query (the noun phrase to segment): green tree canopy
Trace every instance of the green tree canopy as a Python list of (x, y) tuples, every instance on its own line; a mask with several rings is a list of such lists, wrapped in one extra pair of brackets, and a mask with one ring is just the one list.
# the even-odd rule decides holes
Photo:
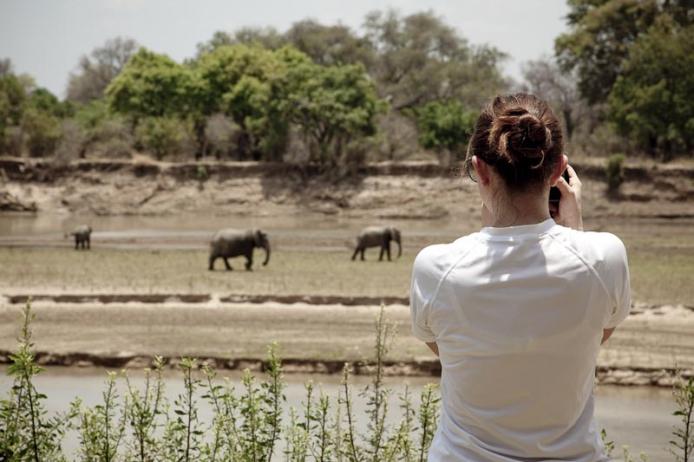
[(197, 82), (191, 70), (175, 62), (167, 56), (155, 53), (142, 48), (130, 59), (122, 71), (105, 90), (111, 110), (133, 117), (136, 120), (143, 117), (157, 117), (189, 114), (193, 109), (196, 102), (195, 94)]
[(680, 27), (672, 21), (663, 19), (633, 45), (609, 97), (609, 113), (619, 132), (635, 140), (639, 146), (652, 154), (659, 154), (666, 159), (677, 152), (690, 152), (694, 147), (694, 105), (691, 100), (694, 92), (694, 26)]
[(24, 86), (18, 77), (11, 73), (8, 73), (0, 78), (0, 129), (4, 126), (18, 125), (20, 122), (25, 102), (27, 98), (27, 93)]
[(419, 141), (424, 148), (452, 154), (452, 158), (460, 160), (464, 158), (466, 147), (474, 130), (478, 115), (477, 111), (468, 110), (458, 101), (435, 101), (427, 104), (417, 110), (417, 121), (420, 134)]
[(233, 45), (219, 47), (213, 51), (201, 56), (195, 68), (201, 83), (203, 113), (208, 116), (217, 113), (228, 114), (241, 131), (239, 145), (242, 157), (273, 159), (278, 158), (283, 147), (288, 127), (286, 120), (277, 111), (286, 95), (285, 86), (287, 81), (285, 77), (289, 69), (311, 61), (306, 55), (290, 47), (284, 47), (274, 51), (263, 48), (257, 45)]
[(378, 99), (375, 87), (362, 65), (320, 66), (313, 63), (305, 63), (290, 70), (287, 98), (282, 108), (292, 122), (297, 125), (312, 146), (312, 160), (322, 165), (334, 165), (338, 163), (350, 138), (355, 138), (373, 135), (376, 131), (375, 116), (385, 109), (384, 103)]
[(617, 78), (623, 71), (630, 47), (641, 35), (645, 34), (661, 15), (668, 15), (684, 27), (694, 21), (694, 11), (689, 0), (568, 0), (570, 11), (567, 17), (569, 27), (569, 31), (559, 36), (555, 42), (555, 51), (560, 63), (565, 70), (576, 70), (578, 74), (578, 83), (581, 94), (591, 104), (605, 102)]

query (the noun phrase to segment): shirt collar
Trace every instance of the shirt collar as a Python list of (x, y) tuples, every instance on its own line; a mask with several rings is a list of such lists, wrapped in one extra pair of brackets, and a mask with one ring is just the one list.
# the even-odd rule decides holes
[(480, 231), (480, 235), (485, 236), (492, 237), (496, 236), (510, 238), (525, 236), (536, 236), (545, 233), (557, 224), (555, 222), (551, 217), (541, 222), (533, 224), (513, 226), (503, 227), (483, 227)]

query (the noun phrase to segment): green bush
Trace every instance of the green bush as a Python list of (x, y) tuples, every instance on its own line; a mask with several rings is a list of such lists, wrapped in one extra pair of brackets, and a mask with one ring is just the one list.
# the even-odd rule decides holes
[(608, 192), (611, 194), (616, 194), (624, 180), (623, 169), (623, 164), (625, 160), (625, 156), (622, 154), (612, 154), (607, 160), (605, 171), (607, 180)]
[(150, 117), (140, 121), (135, 131), (135, 136), (137, 145), (152, 154), (160, 160), (166, 157), (174, 157), (187, 151), (193, 149), (193, 141), (192, 124), (186, 121), (171, 117)]
[(474, 129), (478, 114), (474, 111), (466, 110), (459, 101), (434, 101), (418, 109), (416, 113), (419, 132), (419, 142), (422, 147), (436, 151), (439, 155), (441, 163), (446, 164), (464, 159), (466, 147)]
[(61, 138), (61, 130), (60, 119), (48, 113), (31, 108), (24, 112), (22, 123), (22, 130), (26, 137), (26, 146), (31, 156), (36, 157), (40, 157), (52, 154), (55, 150)]

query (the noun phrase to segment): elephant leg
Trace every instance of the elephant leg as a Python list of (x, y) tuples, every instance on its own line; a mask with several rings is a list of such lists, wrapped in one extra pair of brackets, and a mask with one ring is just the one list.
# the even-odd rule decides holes
[(213, 271), (214, 269), (214, 264), (216, 260), (218, 257), (215, 255), (210, 255), (209, 260), (208, 269), (209, 271)]
[(232, 269), (232, 268), (229, 263), (227, 257), (222, 257), (225, 264), (227, 270), (231, 271)]
[(351, 259), (353, 262), (356, 258), (356, 257), (360, 250), (361, 249), (357, 246), (354, 251), (352, 256)]
[(379, 257), (379, 261), (382, 261), (383, 257), (386, 247), (382, 245), (380, 249)]
[(362, 247), (360, 252), (361, 254), (361, 261), (365, 261), (365, 249), (366, 248)]
[(75, 238), (75, 245), (74, 249), (77, 250), (78, 250), (78, 248), (79, 242), (77, 238)]
[(250, 255), (246, 255), (246, 259), (247, 261), (245, 266), (247, 271), (252, 271), (253, 258), (251, 253)]
[(386, 246), (386, 253), (388, 261), (391, 261), (391, 253), (390, 244), (389, 242)]

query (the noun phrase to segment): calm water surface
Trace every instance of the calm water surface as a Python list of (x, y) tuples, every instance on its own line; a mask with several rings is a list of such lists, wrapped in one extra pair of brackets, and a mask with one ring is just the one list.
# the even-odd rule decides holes
[[(610, 438), (616, 442), (618, 448), (626, 444), (636, 457), (640, 451), (644, 451), (652, 462), (663, 462), (673, 460), (666, 450), (672, 427), (677, 421), (672, 415), (674, 407), (669, 390), (647, 387), (628, 387), (602, 386), (596, 390), (596, 416), (599, 427), (605, 428)], [(102, 369), (50, 368), (36, 379), (36, 384), (39, 391), (48, 395), (47, 406), (49, 413), (67, 410), (70, 402), (79, 396), (87, 406), (99, 403), (104, 386), (105, 374)], [(286, 376), (287, 388), (286, 392), (288, 404), (299, 408), (305, 399), (304, 383), (310, 379), (334, 400), (338, 392), (340, 377), (327, 375), (308, 376), (292, 374)], [(436, 378), (398, 378), (388, 377), (387, 384), (394, 392), (391, 399), (391, 424), (399, 419), (397, 394), (402, 393), (407, 383), (413, 393), (415, 403), (422, 386)], [(368, 377), (355, 377), (353, 395), (356, 400), (357, 427), (365, 430), (364, 400), (358, 397), (358, 393), (368, 382)], [(182, 391), (182, 381), (174, 372), (166, 372), (165, 385), (169, 401)], [(77, 435), (70, 433), (65, 444), (66, 451), (74, 451), (78, 444)], [(142, 374), (131, 371), (131, 382), (137, 387), (143, 387)], [(5, 394), (11, 385), (9, 379), (4, 375), (0, 379), (0, 393)], [(200, 416), (203, 421), (210, 418), (210, 408), (202, 403)], [(222, 376), (228, 376), (235, 381), (239, 381), (239, 374), (226, 372)]]

